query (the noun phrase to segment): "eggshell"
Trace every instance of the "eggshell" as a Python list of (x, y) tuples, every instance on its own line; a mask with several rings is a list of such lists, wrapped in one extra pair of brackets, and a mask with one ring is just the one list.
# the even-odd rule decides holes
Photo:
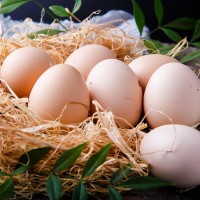
[(150, 131), (141, 141), (140, 150), (141, 155), (149, 164), (149, 168), (151, 173), (155, 176), (164, 180), (171, 181), (176, 183), (178, 187), (183, 187), (183, 188), (196, 186), (200, 184), (200, 147), (200, 132), (194, 128), (183, 125), (164, 125)]
[(1, 68), (1, 79), (5, 80), (18, 97), (28, 97), (32, 88), (36, 81), (42, 73), (52, 66), (51, 58), (50, 57), (46, 52), (39, 48), (29, 46), (27, 47), (23, 47), (16, 50), (15, 50), (8, 55), (4, 61)]
[(143, 90), (144, 91), (149, 80), (152, 75), (161, 65), (171, 62), (179, 62), (179, 61), (172, 57), (166, 55), (158, 54), (149, 54), (147, 55), (141, 56), (133, 60), (129, 65), (130, 68), (134, 71), (138, 78), (140, 83)]
[(76, 50), (66, 59), (65, 63), (70, 65), (76, 68), (82, 75), (85, 79), (86, 80), (89, 73), (94, 66), (99, 62), (103, 60), (112, 58), (116, 58), (115, 54), (108, 48), (102, 45), (96, 44), (90, 44), (81, 47)]
[[(147, 85), (144, 95), (144, 111), (147, 115), (146, 119), (149, 126), (153, 128), (166, 124), (174, 123), (192, 126), (200, 122), (200, 80), (192, 70), (187, 66), (180, 63), (170, 63), (163, 65), (158, 69), (154, 72)], [(149, 111), (152, 109), (157, 111)], [(162, 112), (163, 113), (156, 112), (158, 111)]]
[(28, 105), (30, 109), (31, 109), (38, 114), (40, 118), (48, 120), (55, 120), (59, 121), (63, 123), (77, 123), (81, 122), (88, 117), (89, 107), (90, 106), (89, 93), (84, 79), (78, 71), (73, 67), (66, 64), (59, 64), (53, 66), (44, 72), (37, 81), (34, 86), (31, 92)]
[[(138, 121), (140, 117), (142, 108), (142, 90), (139, 85), (138, 80), (136, 76), (132, 70), (128, 66), (128, 65), (121, 61), (116, 59), (108, 59), (98, 63), (91, 71), (87, 79), (86, 83), (88, 87), (91, 99), (91, 101), (95, 100), (101, 104), (105, 109), (109, 108), (115, 115), (124, 119), (134, 126)], [(119, 119), (118, 123), (121, 123), (124, 127), (128, 127), (128, 125), (123, 123)], [(94, 108), (92, 108), (92, 112), (94, 112)]]

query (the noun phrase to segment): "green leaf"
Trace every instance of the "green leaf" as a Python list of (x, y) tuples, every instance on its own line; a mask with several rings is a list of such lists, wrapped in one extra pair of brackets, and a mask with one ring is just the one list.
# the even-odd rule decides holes
[(50, 200), (60, 200), (61, 195), (62, 191), (62, 184), (61, 180), (59, 180), (57, 176), (53, 174), (50, 174), (47, 179), (46, 184), (46, 189), (48, 196)]
[(64, 31), (56, 29), (45, 29), (32, 33), (28, 34), (28, 36), (30, 39), (34, 39), (39, 35), (43, 34), (44, 35), (52, 36), (58, 34), (62, 32), (64, 32)]
[(9, 179), (4, 182), (4, 183), (0, 185), (0, 199), (3, 200), (9, 200), (12, 195), (13, 195), (14, 191), (14, 183), (12, 178)]
[(31, 150), (24, 154), (20, 157), (19, 162), (17, 166), (17, 168), (13, 173), (13, 175), (18, 175), (23, 173), (32, 167), (36, 164), (42, 159), (44, 158), (47, 153), (51, 150), (51, 147), (42, 147), (44, 148), (40, 148)]
[(125, 179), (123, 178), (127, 178), (128, 175), (131, 171), (131, 167), (130, 169), (131, 165), (129, 164), (127, 164), (117, 170), (113, 175), (110, 180), (110, 184), (112, 185), (118, 182), (119, 181)]
[(161, 54), (165, 55), (166, 54), (176, 46), (172, 44), (173, 45), (170, 45), (164, 46), (158, 49), (160, 53)]
[(85, 166), (84, 166), (82, 174), (82, 178), (86, 178), (84, 177), (91, 175), (99, 166), (105, 162), (107, 155), (111, 146), (111, 143), (109, 143), (100, 150), (91, 156), (88, 161), (87, 161)]
[(200, 48), (200, 42), (193, 42), (189, 44), (193, 46), (194, 46), (198, 48)]
[(56, 16), (61, 17), (69, 17), (70, 15), (63, 6), (57, 5), (52, 5), (54, 6), (50, 6), (49, 8)]
[(196, 24), (197, 20), (192, 18), (186, 17), (182, 17), (184, 18), (179, 18), (164, 25), (163, 27), (167, 27), (172, 28), (183, 30), (190, 30), (194, 29)]
[(55, 172), (58, 171), (63, 170), (72, 166), (80, 155), (82, 151), (85, 147), (88, 144), (86, 143), (79, 145), (75, 147), (65, 151), (57, 160), (54, 167), (53, 171)]
[(182, 40), (182, 37), (176, 32), (170, 29), (161, 27), (160, 29), (163, 31), (168, 38), (175, 42), (178, 42)]
[(191, 41), (192, 42), (198, 39), (199, 39), (200, 35), (200, 19), (199, 19), (196, 24), (195, 28)]
[(136, 24), (140, 33), (140, 37), (142, 34), (145, 23), (145, 17), (143, 12), (135, 0), (132, 0), (133, 8), (133, 14), (135, 18)]
[(158, 23), (159, 26), (162, 24), (164, 13), (163, 5), (161, 0), (155, 0), (154, 5), (154, 10)]
[(196, 50), (196, 51), (190, 53), (183, 57), (182, 58), (180, 61), (183, 63), (185, 63), (189, 61), (193, 60), (197, 58), (200, 58), (200, 50)]
[(148, 176), (135, 176), (137, 177), (133, 177), (124, 182), (118, 185), (121, 187), (123, 187), (133, 189), (154, 189), (169, 186), (175, 186), (175, 184), (171, 182), (165, 181), (154, 177)]
[(155, 52), (156, 51), (160, 48), (163, 47), (163, 44), (160, 42), (156, 40), (144, 40), (144, 45), (148, 48), (148, 52), (151, 53)]
[(82, 0), (75, 0), (75, 4), (73, 9), (72, 12), (72, 13), (76, 13), (80, 8), (82, 4)]
[(121, 193), (116, 190), (116, 189), (109, 186), (109, 196), (111, 200), (122, 200), (123, 199)]
[(6, 14), (10, 13), (26, 3), (30, 2), (30, 0), (4, 0), (0, 1), (0, 14)]
[(2, 171), (0, 171), (0, 176), (10, 176), (10, 175)]
[(85, 186), (82, 182), (81, 180), (75, 188), (74, 188), (72, 196), (72, 200), (87, 200), (88, 198), (88, 196), (87, 191)]

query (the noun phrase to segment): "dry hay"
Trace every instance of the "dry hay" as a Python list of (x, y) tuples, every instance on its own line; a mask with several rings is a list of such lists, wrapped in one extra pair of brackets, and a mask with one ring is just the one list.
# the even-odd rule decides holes
[[(97, 192), (105, 192), (110, 178), (115, 171), (124, 164), (132, 163), (132, 170), (131, 175), (148, 175), (147, 164), (142, 159), (139, 154), (139, 145), (143, 136), (141, 132), (147, 125), (143, 123), (129, 129), (117, 128), (115, 124), (112, 112), (102, 109), (100, 105), (96, 102), (94, 102), (98, 111), (92, 116), (88, 117), (85, 121), (80, 124), (62, 124), (56, 121), (49, 121), (41, 120), (27, 108), (27, 103), (28, 99), (20, 99), (13, 92), (12, 94), (5, 92), (5, 84), (1, 82), (0, 90), (0, 170), (7, 173), (11, 173), (15, 168), (20, 156), (29, 150), (47, 146), (52, 147), (51, 153), (32, 169), (24, 174), (20, 175), (14, 177), (15, 185), (15, 193), (19, 196), (29, 198), (35, 193), (45, 192), (45, 181), (48, 176), (38, 172), (50, 172), (57, 158), (63, 151), (88, 141), (88, 143), (75, 165), (69, 169), (58, 173), (62, 183), (64, 192), (71, 192), (80, 177), (84, 165), (90, 156), (108, 143), (112, 143), (106, 162), (98, 168), (96, 172), (87, 178), (87, 188), (90, 194)], [(18, 34), (9, 39), (0, 38), (0, 64), (2, 64), (7, 55), (14, 50), (21, 47), (28, 46), (40, 47), (46, 51), (52, 58), (55, 64), (63, 63), (68, 56), (76, 49), (83, 45), (92, 43), (101, 44), (111, 49), (116, 54), (118, 59), (128, 62), (136, 57), (140, 56), (145, 49), (141, 40), (129, 37), (121, 30), (115, 28), (108, 24), (101, 25), (88, 23), (88, 21), (84, 21), (78, 28), (71, 27), (70, 31), (56, 36), (39, 36), (33, 40), (24, 35)], [(0, 184), (4, 182), (4, 177), (1, 177)]]

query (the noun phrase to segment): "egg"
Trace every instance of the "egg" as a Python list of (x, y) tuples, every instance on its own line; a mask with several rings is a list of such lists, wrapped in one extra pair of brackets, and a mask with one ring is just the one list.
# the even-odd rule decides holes
[(76, 68), (82, 75), (85, 79), (86, 80), (89, 73), (94, 66), (99, 62), (103, 60), (108, 59), (116, 58), (115, 54), (108, 48), (102, 45), (96, 44), (89, 44), (81, 47), (76, 50), (66, 59), (65, 64), (68, 64)]
[(26, 46), (28, 47), (23, 47), (15, 50), (8, 55), (5, 59), (2, 65), (1, 70), (1, 79), (3, 79), (10, 87), (18, 97), (28, 97), (30, 93), (32, 88), (36, 81), (42, 73), (52, 66), (52, 64), (51, 57), (43, 50), (42, 49), (30, 46)]
[(152, 75), (161, 65), (171, 62), (179, 62), (178, 60), (172, 57), (166, 55), (158, 54), (150, 54), (142, 56), (141, 56), (135, 59), (131, 62), (130, 61), (129, 67), (134, 71), (138, 78), (140, 83), (143, 90), (144, 91), (149, 80)]
[(192, 70), (187, 66), (183, 64), (179, 63), (167, 63), (158, 68), (151, 77), (147, 85), (144, 95), (144, 103), (143, 101), (144, 109), (144, 113), (147, 115), (146, 118), (148, 124), (151, 128), (155, 128), (162, 125), (167, 124), (173, 123), (187, 125), (192, 126), (200, 122), (200, 80)]
[(149, 169), (151, 173), (155, 176), (164, 180), (170, 181), (175, 183), (179, 187), (185, 188), (200, 185), (200, 148), (200, 133), (198, 130), (188, 126), (175, 124), (176, 125), (165, 125), (155, 128), (145, 135), (141, 142), (140, 149), (140, 153), (143, 158), (149, 163)]
[(58, 64), (53, 66), (44, 72), (39, 78), (36, 82), (30, 94), (29, 102), (28, 107), (38, 115), (41, 119), (50, 120), (56, 120), (60, 122), (65, 124), (74, 123), (79, 123), (86, 119), (88, 115), (90, 104), (89, 93), (84, 79), (80, 73), (73, 67), (66, 64)]
[[(142, 105), (142, 90), (138, 82), (138, 79), (134, 72), (130, 69), (128, 65), (121, 61), (116, 59), (107, 59), (100, 62), (94, 66), (89, 75), (87, 79), (86, 83), (88, 87), (91, 99), (91, 101), (95, 100), (100, 103), (101, 106), (106, 109), (110, 109), (114, 114), (114, 115), (124, 119), (134, 126), (138, 121), (141, 115)], [(123, 120), (116, 120), (117, 124), (129, 128), (129, 124), (121, 122)], [(95, 112), (94, 106), (91, 109), (92, 112)]]

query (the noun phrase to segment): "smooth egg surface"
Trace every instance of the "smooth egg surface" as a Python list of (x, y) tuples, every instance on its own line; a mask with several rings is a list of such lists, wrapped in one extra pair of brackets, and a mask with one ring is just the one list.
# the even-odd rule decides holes
[(141, 56), (133, 60), (129, 65), (130, 68), (134, 71), (138, 78), (140, 83), (143, 90), (144, 91), (149, 80), (152, 75), (161, 65), (171, 62), (179, 62), (178, 60), (172, 57), (166, 55), (158, 54), (149, 54), (147, 55)]
[[(110, 109), (115, 115), (126, 120), (134, 126), (138, 121), (141, 115), (142, 105), (142, 90), (138, 82), (138, 79), (134, 72), (128, 67), (128, 65), (121, 61), (116, 59), (108, 59), (98, 63), (91, 71), (88, 77), (86, 82), (90, 93), (91, 101), (95, 100), (100, 103), (101, 106), (106, 109)], [(127, 124), (123, 124), (124, 123), (117, 121), (120, 123), (122, 123), (124, 127), (128, 127)], [(92, 107), (90, 111), (95, 112), (94, 107)]]
[(112, 58), (116, 58), (115, 54), (108, 48), (102, 45), (96, 44), (88, 44), (90, 45), (85, 45), (81, 47), (76, 50), (66, 59), (65, 64), (68, 64), (76, 68), (82, 75), (85, 79), (86, 80), (89, 73), (94, 66), (99, 62), (103, 60)]
[(28, 107), (32, 110), (39, 115), (40, 118), (47, 120), (56, 120), (66, 124), (71, 123), (79, 123), (88, 117), (88, 115), (90, 104), (89, 93), (84, 79), (78, 71), (73, 67), (66, 64), (59, 64), (53, 66), (42, 74), (35, 84), (32, 90), (30, 95)]
[(194, 126), (200, 122), (200, 80), (196, 74), (187, 66), (183, 64), (179, 63), (170, 63), (162, 65), (159, 69), (154, 72), (147, 85), (144, 95), (144, 111), (147, 116), (146, 119), (148, 124), (151, 128), (155, 128), (162, 125), (167, 124), (173, 123), (186, 125), (190, 126)]
[(48, 68), (52, 66), (52, 64), (51, 57), (43, 50), (39, 48), (38, 48), (30, 46), (26, 47), (23, 47), (13, 51), (6, 57), (2, 65), (1, 70), (1, 79), (3, 79), (10, 87), (15, 93), (18, 97), (28, 97), (30, 93), (33, 86), (42, 73), (46, 71)]
[(200, 133), (198, 130), (188, 126), (174, 124), (176, 125), (164, 125), (154, 129), (145, 135), (141, 142), (140, 149), (140, 153), (143, 158), (149, 163), (149, 169), (151, 173), (155, 176), (164, 180), (170, 181), (175, 183), (179, 187), (187, 188), (196, 186), (200, 184), (200, 147)]

